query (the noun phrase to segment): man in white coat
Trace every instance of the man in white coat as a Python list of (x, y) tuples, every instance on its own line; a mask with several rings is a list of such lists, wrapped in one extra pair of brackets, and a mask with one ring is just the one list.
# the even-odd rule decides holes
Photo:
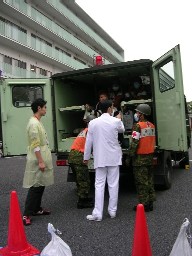
[(118, 133), (123, 133), (125, 129), (123, 124), (121, 120), (121, 115), (119, 114), (115, 117), (111, 116), (113, 111), (112, 102), (113, 101), (107, 100), (100, 102), (100, 108), (102, 112), (101, 116), (91, 121), (89, 124), (84, 154), (84, 163), (88, 163), (93, 149), (94, 167), (96, 172), (95, 177), (95, 205), (93, 210), (92, 215), (87, 215), (87, 219), (90, 220), (101, 221), (103, 216), (104, 195), (106, 178), (108, 183), (109, 197), (108, 212), (111, 218), (116, 217), (117, 205), (118, 201), (119, 181), (119, 167), (122, 163), (122, 151), (120, 145), (118, 141)]

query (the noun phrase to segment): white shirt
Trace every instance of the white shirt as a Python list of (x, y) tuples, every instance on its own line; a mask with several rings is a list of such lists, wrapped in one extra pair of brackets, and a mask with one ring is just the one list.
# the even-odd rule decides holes
[(117, 166), (122, 164), (122, 151), (118, 141), (118, 133), (123, 133), (125, 129), (123, 123), (120, 119), (111, 116), (107, 113), (104, 113), (99, 117), (93, 120), (89, 123), (88, 130), (85, 147), (84, 156), (84, 160), (89, 160), (91, 155), (92, 149), (93, 149), (94, 164), (94, 168), (109, 166)]

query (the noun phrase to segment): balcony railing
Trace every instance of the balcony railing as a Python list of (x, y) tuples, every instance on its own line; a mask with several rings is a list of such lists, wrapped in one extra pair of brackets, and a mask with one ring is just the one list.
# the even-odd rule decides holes
[[(5, 0), (5, 2), (6, 2), (25, 14), (48, 29), (53, 33), (56, 34), (63, 39), (73, 46), (81, 51), (85, 54), (92, 58), (93, 56), (98, 54), (99, 53), (95, 51), (85, 44), (75, 37), (73, 35), (63, 28), (41, 13), (40, 12), (24, 2), (24, 0), (16, 0), (18, 1), (10, 0)], [(108, 61), (106, 61), (106, 65), (107, 64), (111, 63)]]
[(2, 75), (3, 77), (16, 78), (45, 78), (48, 76), (44, 76), (28, 70), (17, 67), (10, 64), (8, 64), (4, 62), (0, 62), (0, 70), (2, 71)]
[(14, 7), (18, 9), (24, 13), (27, 13), (27, 9), (28, 5), (24, 0), (4, 0), (4, 2), (6, 2)]
[(83, 64), (68, 56), (64, 53), (63, 52), (59, 52), (54, 48), (50, 46), (44, 41), (42, 39), (42, 41), (37, 38), (35, 38), (20, 30), (19, 28), (1, 20), (0, 21), (0, 35), (2, 35), (6, 37), (33, 49), (40, 53), (45, 55), (51, 58), (72, 68), (73, 69), (82, 69), (88, 67), (88, 66)]
[(96, 33), (81, 20), (75, 15), (58, 0), (54, 0), (54, 1), (51, 0), (47, 0), (48, 3), (58, 11), (64, 15), (68, 19), (78, 27), (79, 27), (79, 29), (83, 31), (93, 39), (100, 45), (104, 48), (119, 60), (121, 61), (123, 60), (122, 56), (118, 53), (105, 41)]

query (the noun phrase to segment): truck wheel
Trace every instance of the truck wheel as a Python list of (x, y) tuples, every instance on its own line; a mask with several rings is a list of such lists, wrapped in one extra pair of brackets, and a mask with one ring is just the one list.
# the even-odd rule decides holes
[(165, 189), (169, 189), (171, 187), (172, 179), (172, 165), (171, 156), (169, 152), (164, 152), (162, 162), (163, 174), (164, 172), (163, 177), (163, 182), (162, 187)]

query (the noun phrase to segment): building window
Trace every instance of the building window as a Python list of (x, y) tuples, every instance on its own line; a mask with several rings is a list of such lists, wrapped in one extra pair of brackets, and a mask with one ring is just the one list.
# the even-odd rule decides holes
[(80, 59), (74, 56), (74, 59), (83, 64), (86, 65), (86, 63)]
[(55, 47), (56, 50), (70, 57), (71, 57), (71, 54), (64, 50), (59, 48), (60, 47)]
[(26, 62), (25, 62), (18, 60), (14, 59), (15, 66), (23, 69), (26, 69)]
[(5, 22), (6, 20), (2, 17), (0, 15), (0, 21), (1, 21)]
[(38, 74), (42, 75), (43, 76), (50, 77), (52, 74), (52, 72), (42, 68), (36, 66), (31, 64), (30, 67), (30, 71), (35, 73)]
[(18, 31), (19, 30), (24, 33), (26, 33), (28, 32), (24, 29), (20, 27), (18, 27)]
[(30, 70), (35, 73), (36, 73), (36, 66), (34, 65), (30, 65)]
[(48, 46), (52, 47), (52, 44), (46, 41), (45, 42)]
[(58, 26), (58, 30), (60, 30), (56, 32), (60, 32), (59, 31), (63, 32), (63, 30), (70, 34), (72, 33), (65, 27), (61, 26), (57, 23), (55, 24)]
[(47, 76), (50, 77), (52, 76), (52, 72), (51, 71), (47, 71)]
[(47, 70), (40, 68), (39, 70), (41, 75), (46, 76), (47, 76)]
[(12, 65), (12, 58), (8, 56), (4, 56), (4, 61), (7, 65), (8, 64)]
[(73, 35), (73, 36), (84, 44), (86, 44), (85, 41), (84, 41), (80, 38), (79, 38), (77, 34), (75, 35)]
[(6, 19), (1, 16), (0, 15), (0, 20), (4, 22), (7, 26), (7, 34), (11, 36), (15, 39), (18, 39), (19, 35), (20, 36), (19, 32), (23, 32), (23, 33), (27, 34), (27, 30), (17, 25)]
[(32, 34), (31, 33), (31, 37), (35, 39), (36, 39), (36, 35)]
[(30, 107), (32, 102), (36, 99), (39, 98), (43, 98), (43, 90), (42, 86), (38, 85), (32, 85), (24, 84), (26, 85), (18, 86), (14, 86), (12, 90), (12, 101), (14, 106), (17, 107)]
[(33, 34), (31, 34), (31, 37), (34, 39), (39, 40), (39, 42), (42, 42), (51, 47), (52, 47), (52, 44), (45, 40)]

